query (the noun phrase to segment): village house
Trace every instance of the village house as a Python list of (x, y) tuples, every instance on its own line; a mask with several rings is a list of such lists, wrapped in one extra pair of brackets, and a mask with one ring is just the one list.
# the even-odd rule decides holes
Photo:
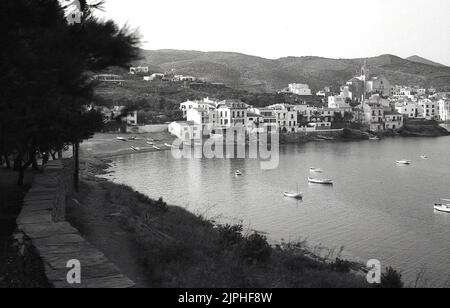
[(364, 103), (363, 108), (364, 117), (363, 119), (365, 124), (369, 125), (369, 130), (374, 131), (382, 131), (384, 128), (383, 122), (384, 116), (384, 110), (383, 106), (380, 105), (382, 104), (372, 103)]
[(297, 122), (297, 112), (294, 107), (295, 106), (284, 104), (278, 104), (267, 107), (275, 112), (279, 131), (284, 133), (289, 132), (296, 132), (298, 127)]
[(129, 73), (133, 75), (140, 74), (148, 74), (149, 72), (149, 67), (147, 66), (140, 66), (136, 67), (130, 67), (129, 72)]
[(345, 109), (350, 112), (351, 112), (352, 108), (351, 107), (346, 101), (346, 99), (342, 96), (329, 96), (328, 99), (328, 108), (334, 108)]
[(374, 76), (369, 79), (366, 83), (366, 92), (372, 94), (379, 94), (384, 97), (389, 97), (391, 94), (391, 88), (389, 80), (383, 76)]
[(396, 103), (395, 108), (396, 111), (401, 114), (405, 117), (408, 118), (413, 119), (418, 117), (418, 111), (419, 111), (417, 103), (406, 101), (402, 102)]
[(429, 99), (422, 99), (420, 100), (419, 101), (419, 106), (421, 107), (420, 112), (421, 110), (421, 116), (426, 119), (429, 120), (434, 120), (438, 118), (439, 117), (438, 104), (438, 103)]
[(404, 119), (403, 120), (403, 115), (395, 111), (385, 111), (384, 114), (384, 129), (387, 130), (394, 130), (403, 127), (403, 123)]
[(180, 108), (179, 108), (183, 113), (183, 118), (187, 118), (187, 112), (189, 109), (196, 108), (200, 108), (209, 111), (215, 110), (218, 103), (216, 100), (212, 100), (207, 97), (201, 100), (187, 101), (180, 104)]
[(441, 121), (450, 121), (450, 99), (442, 99), (438, 101), (439, 107), (439, 117)]
[(291, 83), (293, 84), (289, 84), (288, 88), (290, 93), (297, 94), (295, 95), (311, 96), (312, 94), (311, 90), (307, 84)]
[(242, 127), (246, 126), (247, 114), (248, 105), (239, 100), (225, 100), (218, 103), (217, 108), (217, 121), (218, 125), (224, 128), (235, 127), (242, 126)]
[(274, 110), (267, 108), (254, 108), (250, 110), (250, 113), (254, 113), (258, 115), (262, 118), (262, 125), (265, 130), (272, 129), (272, 128), (277, 130), (278, 129), (277, 120), (277, 116)]
[(168, 129), (169, 133), (175, 136), (179, 139), (185, 141), (198, 140), (202, 138), (202, 129), (201, 125), (197, 125), (193, 122), (185, 121), (187, 122), (173, 122), (168, 125)]

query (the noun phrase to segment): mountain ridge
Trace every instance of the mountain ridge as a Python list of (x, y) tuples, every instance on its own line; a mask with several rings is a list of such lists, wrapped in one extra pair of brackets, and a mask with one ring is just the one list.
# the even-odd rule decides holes
[(178, 74), (185, 74), (203, 78), (212, 82), (222, 82), (230, 86), (257, 92), (270, 92), (279, 90), (294, 82), (309, 84), (313, 91), (317, 91), (326, 86), (331, 86), (337, 88), (356, 74), (360, 72), (362, 65), (366, 63), (367, 68), (372, 75), (383, 75), (390, 80), (392, 84), (409, 85), (414, 85), (426, 87), (435, 87), (439, 89), (450, 89), (450, 67), (433, 65), (426, 63), (421, 63), (402, 58), (391, 54), (384, 54), (376, 57), (349, 59), (336, 59), (313, 56), (307, 56), (299, 57), (291, 56), (275, 59), (271, 59), (234, 52), (206, 52), (190, 50), (161, 49), (163, 50), (142, 50), (142, 59), (136, 64), (150, 65), (154, 71), (165, 72), (172, 71)]

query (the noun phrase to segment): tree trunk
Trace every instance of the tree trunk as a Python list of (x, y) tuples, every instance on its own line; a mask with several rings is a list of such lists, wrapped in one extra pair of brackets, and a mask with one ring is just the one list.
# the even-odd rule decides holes
[(79, 143), (77, 142), (73, 144), (73, 150), (74, 168), (74, 188), (78, 193), (79, 183)]
[(6, 162), (6, 168), (9, 169), (11, 168), (11, 166), (9, 158), (7, 154), (4, 154), (5, 164)]

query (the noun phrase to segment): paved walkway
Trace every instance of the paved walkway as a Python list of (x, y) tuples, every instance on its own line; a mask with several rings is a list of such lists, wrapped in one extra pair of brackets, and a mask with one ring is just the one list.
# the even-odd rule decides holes
[[(57, 288), (129, 288), (135, 285), (133, 281), (122, 275), (119, 269), (107, 259), (105, 255), (88, 242), (67, 222), (54, 222), (53, 216), (57, 198), (58, 185), (62, 182), (60, 175), (64, 165), (59, 161), (51, 161), (43, 174), (36, 175), (32, 188), (25, 197), (22, 211), (17, 220), (18, 228), (29, 238), (42, 259), (45, 267), (45, 272), (50, 284)], [(81, 262), (81, 284), (72, 285), (67, 282), (67, 262), (74, 259)]]

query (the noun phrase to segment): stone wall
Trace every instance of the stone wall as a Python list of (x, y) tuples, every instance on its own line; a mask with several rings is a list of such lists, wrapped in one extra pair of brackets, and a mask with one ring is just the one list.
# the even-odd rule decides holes
[[(32, 187), (24, 200), (22, 211), (17, 219), (18, 232), (15, 236), (16, 244), (21, 255), (25, 256), (32, 252), (36, 252), (42, 260), (46, 276), (50, 286), (57, 288), (127, 288), (134, 287), (134, 283), (122, 274), (116, 266), (108, 261), (104, 254), (98, 250), (84, 239), (75, 228), (65, 221), (65, 210), (68, 196), (72, 188), (73, 165), (71, 160), (63, 161), (50, 161), (42, 174), (36, 175)], [(78, 260), (81, 265), (81, 284), (68, 284), (67, 275), (70, 269), (66, 266), (70, 260)]]

